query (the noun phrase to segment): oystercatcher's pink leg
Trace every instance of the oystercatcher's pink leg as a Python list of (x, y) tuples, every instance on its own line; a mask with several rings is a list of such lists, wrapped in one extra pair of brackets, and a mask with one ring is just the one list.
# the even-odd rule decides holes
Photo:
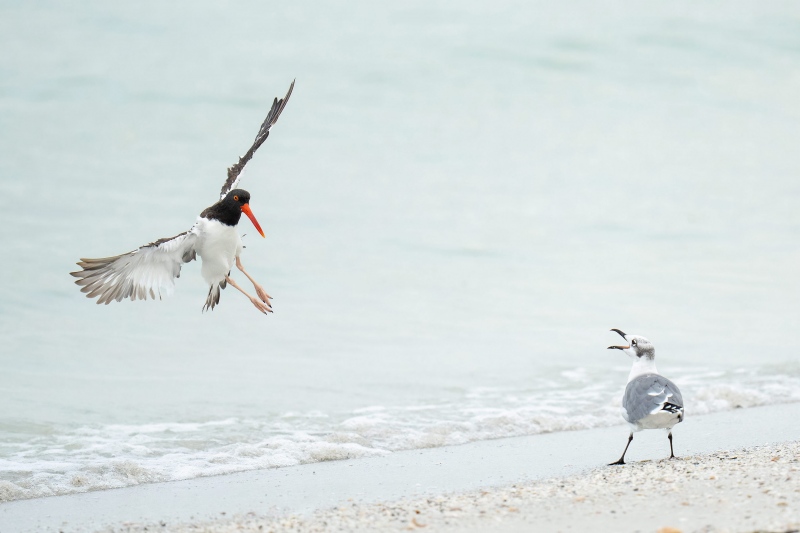
[(272, 297), (264, 290), (262, 286), (255, 281), (244, 269), (239, 256), (236, 256), (236, 265), (239, 270), (250, 280), (254, 287), (256, 291), (259, 298), (271, 308), (271, 302), (269, 301)]
[(241, 292), (250, 299), (251, 303), (261, 312), (265, 314), (272, 311), (271, 307), (268, 302), (263, 302), (256, 298), (250, 295), (245, 291), (228, 275), (225, 280), (232, 286)]

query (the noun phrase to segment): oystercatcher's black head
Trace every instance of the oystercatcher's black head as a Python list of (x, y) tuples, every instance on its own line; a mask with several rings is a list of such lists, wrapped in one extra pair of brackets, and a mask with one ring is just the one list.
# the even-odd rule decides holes
[(243, 212), (251, 221), (263, 238), (265, 236), (258, 222), (249, 207), (250, 193), (241, 189), (235, 189), (231, 191), (221, 200), (201, 213), (201, 217), (217, 220), (225, 225), (236, 226), (239, 222)]

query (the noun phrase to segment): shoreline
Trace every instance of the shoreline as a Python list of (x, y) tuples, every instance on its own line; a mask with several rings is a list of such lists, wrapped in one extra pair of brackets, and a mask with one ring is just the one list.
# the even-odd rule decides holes
[[(625, 425), (612, 427), (475, 442), (459, 446), (396, 452), (390, 456), (328, 462), (163, 483), (156, 483), (109, 490), (0, 503), (0, 531), (137, 531), (136, 527), (174, 531), (213, 531), (232, 523), (230, 517), (258, 516), (260, 520), (274, 520), (290, 516), (307, 516), (352, 503), (361, 506), (483, 491), (493, 493), (516, 484), (538, 483), (548, 479), (572, 479), (607, 471), (605, 465), (618, 457), (628, 437)], [(798, 430), (786, 427), (785, 421), (800, 419), (800, 403), (743, 409), (691, 417), (674, 429), (676, 454), (681, 457), (698, 457), (716, 452), (798, 440)], [(659, 465), (669, 452), (667, 437), (662, 431), (638, 432), (626, 457), (630, 463), (621, 472), (642, 468), (638, 463)], [(683, 458), (673, 464), (685, 464)]]
[[(688, 456), (675, 460), (641, 461), (621, 467), (599, 467), (577, 475), (472, 491), (365, 504), (351, 503), (307, 514), (278, 517), (258, 516), (254, 514), (172, 526), (169, 531), (191, 533), (273, 532), (374, 531), (411, 531), (423, 528), (427, 531), (468, 532), (497, 531), (519, 533), (534, 531), (601, 531), (632, 532), (651, 531), (661, 533), (740, 531), (745, 532), (796, 532), (800, 526), (800, 441)], [(154, 527), (132, 524), (108, 530), (129, 533), (143, 533)]]

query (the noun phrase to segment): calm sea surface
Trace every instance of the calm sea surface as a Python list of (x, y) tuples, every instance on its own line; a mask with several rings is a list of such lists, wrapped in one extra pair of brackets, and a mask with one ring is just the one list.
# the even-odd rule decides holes
[[(473, 440), (621, 423), (617, 408), (630, 362), (606, 346), (619, 342), (611, 327), (648, 336), (657, 348), (659, 368), (682, 387), (689, 414), (800, 399), (800, 7), (794, 2), (633, 3), (453, 2), (134, 3), (5, 1), (0, 10), (0, 501), (461, 443)], [(264, 317), (231, 288), (214, 312), (200, 312), (207, 291), (196, 263), (185, 265), (174, 296), (160, 302), (126, 302), (99, 307), (82, 295), (69, 275), (79, 257), (105, 257), (187, 230), (202, 209), (214, 202), (227, 168), (246, 150), (271, 103), (296, 78), (296, 90), (279, 123), (248, 168), (242, 183), (268, 238), (261, 239), (246, 219), (244, 264), (274, 297), (274, 315)]]

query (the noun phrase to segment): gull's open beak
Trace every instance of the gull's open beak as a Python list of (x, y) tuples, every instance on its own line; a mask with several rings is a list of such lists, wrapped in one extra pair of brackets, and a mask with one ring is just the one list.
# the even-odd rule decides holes
[[(626, 346), (610, 346), (606, 349), (615, 349), (622, 350), (629, 349), (630, 345)], [(620, 330), (615, 328), (614, 328), (609, 331), (613, 331), (617, 333), (621, 336), (626, 340), (626, 334)]]
[(241, 210), (251, 221), (255, 227), (262, 237), (266, 237), (263, 231), (252, 212), (248, 204), (241, 205)]

